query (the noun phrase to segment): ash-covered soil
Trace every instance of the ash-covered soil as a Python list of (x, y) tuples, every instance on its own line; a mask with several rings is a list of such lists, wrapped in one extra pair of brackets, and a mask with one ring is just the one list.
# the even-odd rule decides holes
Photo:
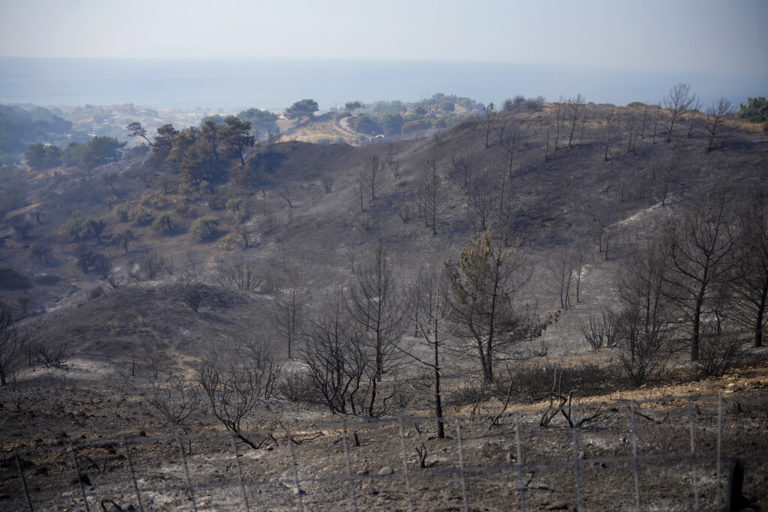
[(746, 510), (764, 510), (768, 505), (768, 402), (765, 394), (768, 382), (765, 364), (737, 369), (724, 378), (578, 399), (567, 412), (576, 429), (558, 409), (546, 427), (540, 424), (550, 402), (511, 405), (502, 415), (499, 400), (447, 411), (445, 440), (436, 438), (436, 426), (426, 410), (399, 409), (377, 420), (329, 415), (323, 411), (282, 403), (281, 421), (262, 448), (253, 450), (224, 432), (204, 411), (196, 417), (188, 436), (163, 426), (150, 412), (141, 393), (131, 394), (109, 365), (73, 362), (70, 370), (38, 373), (0, 391), (1, 417), (0, 510), (28, 509), (25, 485), (34, 510), (84, 510), (83, 495), (91, 510), (268, 510), (465, 510), (520, 510), (523, 500), (527, 510), (598, 510), (635, 510), (637, 498), (642, 510), (693, 510), (698, 502), (701, 510), (715, 510), (725, 503), (729, 471), (734, 457), (744, 461), (744, 493)]

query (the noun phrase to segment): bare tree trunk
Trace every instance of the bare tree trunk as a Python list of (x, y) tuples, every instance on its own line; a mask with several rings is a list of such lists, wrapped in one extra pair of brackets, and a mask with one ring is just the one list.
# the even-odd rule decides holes
[(652, 136), (652, 144), (655, 144), (655, 140), (657, 133), (657, 127), (660, 120), (662, 114), (662, 110), (660, 106), (658, 106), (656, 116), (654, 120)]
[(768, 282), (767, 280), (763, 288), (755, 319), (754, 346), (758, 348), (763, 346), (763, 324), (766, 313), (766, 308), (768, 300)]
[(575, 130), (579, 117), (579, 113), (584, 102), (584, 97), (579, 93), (576, 98), (570, 101), (572, 111), (571, 122), (571, 128), (569, 136), (568, 149), (572, 149), (572, 143)]
[(556, 124), (555, 143), (554, 152), (558, 151), (559, 135), (561, 125), (563, 110), (562, 97), (556, 105)]

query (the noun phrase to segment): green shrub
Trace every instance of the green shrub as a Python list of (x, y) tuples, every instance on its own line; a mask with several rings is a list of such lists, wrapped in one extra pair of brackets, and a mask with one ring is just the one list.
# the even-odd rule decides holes
[(757, 123), (768, 122), (768, 100), (764, 97), (757, 98), (748, 98), (748, 105), (740, 104), (740, 108), (736, 115), (738, 117), (747, 121)]
[(60, 236), (75, 241), (79, 241), (84, 236), (85, 224), (84, 220), (80, 216), (73, 214), (66, 222), (59, 227), (58, 232)]
[(382, 129), (377, 120), (369, 115), (365, 114), (355, 117), (354, 123), (354, 127), (356, 131), (370, 135), (376, 135), (382, 133)]
[(432, 125), (432, 121), (429, 119), (420, 119), (412, 121), (405, 123), (402, 127), (402, 133), (409, 133), (426, 129), (430, 128)]
[(217, 232), (218, 221), (214, 218), (209, 216), (205, 216), (196, 219), (191, 225), (190, 230), (194, 237), (199, 241), (204, 241), (213, 239)]
[(100, 219), (84, 219), (75, 212), (58, 230), (60, 236), (71, 239), (73, 241), (79, 241), (94, 237), (101, 242), (101, 234), (107, 225)]
[(229, 199), (226, 203), (226, 209), (234, 212), (239, 211), (242, 204), (242, 198), (232, 198), (234, 199)]
[(153, 216), (151, 212), (143, 208), (139, 207), (130, 212), (130, 217), (135, 226), (145, 226), (150, 224), (153, 220)]
[(113, 210), (113, 212), (120, 222), (128, 222), (130, 213), (130, 208), (125, 204), (121, 204), (116, 206)]
[(380, 124), (385, 134), (390, 136), (400, 134), (404, 123), (403, 117), (399, 114), (386, 114), (382, 116)]
[(170, 233), (174, 230), (176, 223), (174, 217), (169, 213), (162, 213), (156, 217), (152, 224), (152, 229), (159, 233), (163, 233), (165, 234)]

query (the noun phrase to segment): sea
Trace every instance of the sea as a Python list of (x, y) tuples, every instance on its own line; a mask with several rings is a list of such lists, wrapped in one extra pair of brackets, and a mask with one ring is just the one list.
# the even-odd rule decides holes
[(31, 104), (43, 106), (132, 104), (152, 108), (164, 107), (211, 112), (233, 112), (252, 107), (273, 110), (284, 109), (300, 99), (311, 98), (318, 102), (321, 112), (343, 107), (346, 102), (356, 100), (366, 103), (396, 100), (411, 102), (429, 98), (438, 93), (470, 98), (484, 104), (492, 102), (500, 106), (505, 99), (520, 95), (527, 97), (543, 96), (549, 102), (582, 94), (588, 102), (622, 105), (635, 101), (658, 103), (674, 84), (686, 81), (705, 107), (723, 96), (737, 105), (749, 98), (768, 94), (768, 72), (761, 70), (751, 75), (735, 75), (731, 73), (655, 71), (487, 62), (451, 62), (267, 59), (114, 59), (0, 58), (0, 104)]

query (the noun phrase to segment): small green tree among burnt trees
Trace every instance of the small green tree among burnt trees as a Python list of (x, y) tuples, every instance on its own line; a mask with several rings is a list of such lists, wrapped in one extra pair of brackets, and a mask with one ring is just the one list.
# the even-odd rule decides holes
[(285, 111), (286, 117), (290, 119), (296, 118), (298, 123), (304, 116), (309, 121), (318, 109), (318, 103), (312, 99), (304, 99), (294, 103), (294, 104)]
[(126, 128), (127, 128), (130, 137), (139, 137), (144, 139), (149, 145), (149, 146), (153, 146), (153, 142), (149, 138), (147, 134), (147, 130), (142, 126), (140, 122), (135, 121), (128, 124)]
[(494, 241), (492, 231), (489, 229), (460, 252), (457, 262), (449, 260), (444, 264), (450, 286), (451, 318), (458, 326), (457, 335), (468, 343), (478, 362), (485, 382), (490, 383), (494, 382), (496, 363), (504, 358), (511, 346), (539, 336), (556, 318), (556, 313), (543, 319), (534, 314), (522, 300), (521, 293), (531, 274), (520, 247), (504, 248)]
[(63, 158), (63, 152), (59, 147), (49, 144), (37, 143), (29, 146), (28, 150), (25, 154), (26, 161), (29, 166), (34, 169), (45, 169), (61, 165)]

